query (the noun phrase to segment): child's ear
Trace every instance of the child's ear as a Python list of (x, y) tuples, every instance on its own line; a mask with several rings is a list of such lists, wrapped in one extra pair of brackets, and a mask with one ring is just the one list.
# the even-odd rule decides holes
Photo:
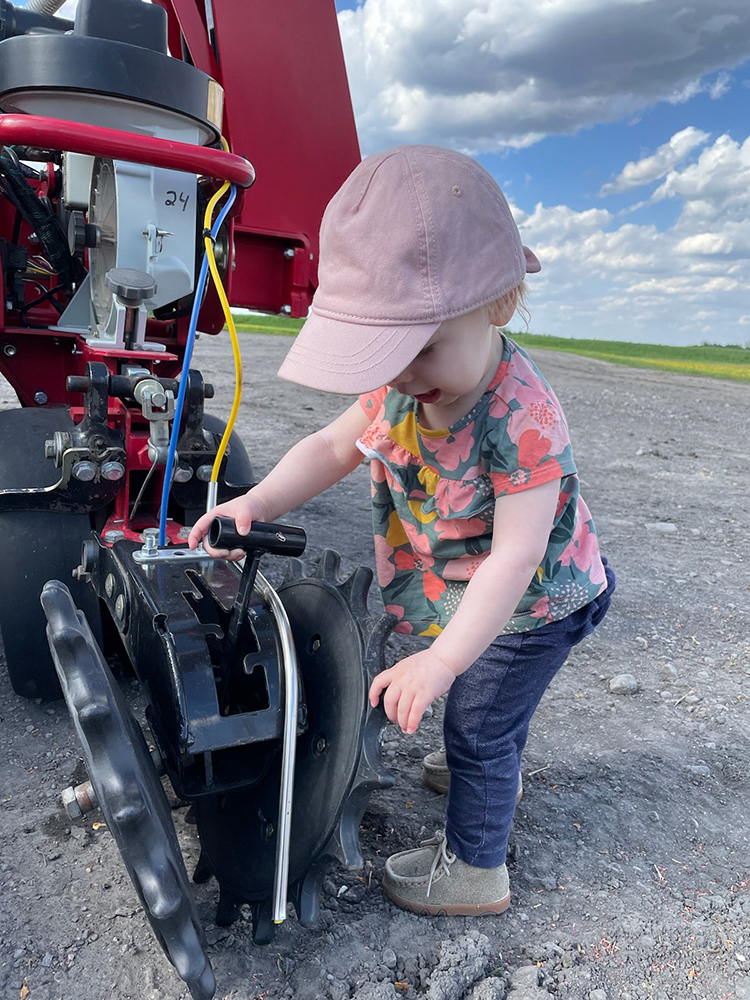
[(509, 323), (515, 312), (518, 302), (518, 289), (516, 288), (510, 291), (500, 298), (489, 304), (489, 315), (490, 323), (498, 327), (502, 327)]

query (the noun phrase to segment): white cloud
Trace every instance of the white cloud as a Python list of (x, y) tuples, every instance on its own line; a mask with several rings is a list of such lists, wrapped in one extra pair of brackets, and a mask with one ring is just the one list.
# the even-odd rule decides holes
[(630, 223), (602, 209), (578, 212), (566, 206), (536, 205), (532, 213), (517, 216), (523, 240), (539, 255), (543, 269), (539, 276), (529, 276), (531, 327), (534, 332), (653, 342), (696, 343), (705, 340), (744, 344), (748, 339), (747, 289), (750, 283), (750, 137), (740, 143), (724, 135), (705, 147), (695, 163), (671, 168), (654, 197), (675, 199), (680, 204), (680, 214), (672, 226), (660, 231), (655, 225)]
[(730, 78), (728, 74), (722, 71), (709, 89), (709, 94), (712, 100), (720, 99), (730, 88)]
[(728, 72), (750, 56), (750, 4), (745, 0), (714, 0), (710, 6), (703, 0), (526, 0), (522, 12), (512, 0), (367, 0), (355, 10), (340, 11), (339, 22), (362, 147), (365, 153), (406, 142), (432, 142), (476, 152), (527, 146), (552, 133), (570, 133), (597, 123), (611, 122), (662, 100), (681, 102), (703, 90), (718, 98), (729, 86)]
[(671, 198), (680, 198), (686, 202), (691, 229), (695, 230), (699, 221), (703, 220), (709, 225), (725, 220), (743, 222), (747, 219), (750, 195), (750, 136), (741, 144), (727, 135), (722, 135), (711, 145), (702, 150), (698, 160), (681, 171), (671, 170), (651, 197), (653, 201)]
[(599, 194), (605, 196), (645, 185), (660, 178), (697, 147), (704, 144), (709, 139), (709, 134), (691, 126), (674, 134), (669, 141), (660, 146), (654, 154), (628, 163), (615, 180), (603, 186)]

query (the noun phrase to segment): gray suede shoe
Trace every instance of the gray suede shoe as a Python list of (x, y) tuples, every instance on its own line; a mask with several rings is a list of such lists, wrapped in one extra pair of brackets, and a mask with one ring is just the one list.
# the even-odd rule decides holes
[(473, 867), (460, 860), (449, 848), (443, 831), (438, 831), (434, 837), (422, 842), (422, 847), (398, 853), (387, 859), (382, 885), (384, 892), (397, 905), (416, 914), (476, 916), (503, 913), (510, 904), (509, 880), (506, 865), (491, 869)]
[[(423, 781), (429, 787), (441, 793), (447, 793), (450, 783), (450, 772), (447, 765), (445, 747), (424, 757), (423, 763)], [(516, 798), (516, 804), (520, 803), (523, 793), (522, 777), (519, 771), (518, 782), (518, 790)]]

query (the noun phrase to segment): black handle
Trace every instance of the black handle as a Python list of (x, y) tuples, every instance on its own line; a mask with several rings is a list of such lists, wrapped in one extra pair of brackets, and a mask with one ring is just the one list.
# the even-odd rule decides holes
[(303, 553), (306, 545), (306, 534), (303, 528), (297, 526), (254, 521), (248, 533), (243, 535), (237, 532), (234, 519), (218, 516), (212, 520), (208, 533), (208, 544), (215, 549), (242, 549), (247, 552), (253, 550), (296, 557)]

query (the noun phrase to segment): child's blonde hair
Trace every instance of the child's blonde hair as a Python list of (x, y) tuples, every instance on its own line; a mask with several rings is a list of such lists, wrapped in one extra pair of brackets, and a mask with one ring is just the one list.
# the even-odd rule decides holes
[(492, 324), (499, 327), (507, 326), (515, 312), (519, 312), (527, 327), (530, 318), (527, 306), (528, 288), (524, 279), (520, 284), (491, 303), (489, 307), (489, 317)]

